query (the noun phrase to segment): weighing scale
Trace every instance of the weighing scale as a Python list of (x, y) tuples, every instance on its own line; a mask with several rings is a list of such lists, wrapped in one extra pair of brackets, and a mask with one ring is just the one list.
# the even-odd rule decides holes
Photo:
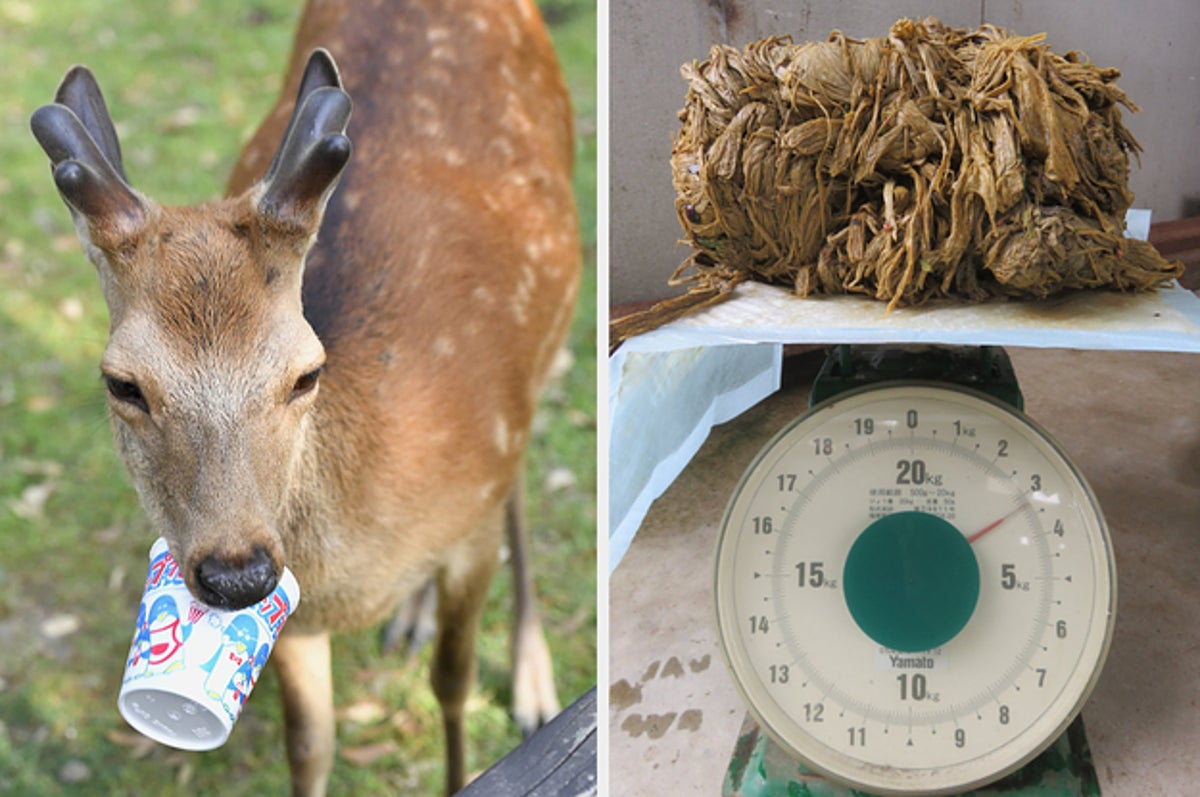
[(1099, 794), (1078, 714), (1097, 680), (1112, 638), (1116, 600), (1116, 577), (1110, 539), (1101, 511), (1087, 482), (1052, 438), (1022, 412), (1022, 398), (1006, 353), (996, 347), (836, 347), (813, 386), (809, 410), (776, 434), (745, 472), (727, 508), (717, 546), (714, 591), (719, 644), (728, 669), (751, 714), (726, 779), (726, 794), (959, 794), (996, 783), (986, 794)]

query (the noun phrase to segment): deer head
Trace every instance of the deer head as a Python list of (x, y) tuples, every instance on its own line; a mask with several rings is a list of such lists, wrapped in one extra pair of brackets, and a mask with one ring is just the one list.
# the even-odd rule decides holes
[(315, 239), (327, 201), (352, 151), (345, 133), (351, 107), (331, 56), (319, 49), (310, 57), (289, 126), (264, 177), (242, 195), (192, 208), (161, 207), (131, 187), (125, 177), (117, 135), (97, 83), (86, 67), (72, 67), (60, 84), (53, 104), (39, 108), (32, 118), (33, 133), (50, 159), (55, 183), (71, 213), (83, 248), (97, 269), (110, 316), (110, 334), (101, 365), (116, 444), (154, 526), (165, 537), (194, 594), (211, 605), (236, 609), (253, 603), (273, 590), (286, 556), (278, 524), (317, 398), (325, 350), (302, 314), (300, 289), (306, 254)]

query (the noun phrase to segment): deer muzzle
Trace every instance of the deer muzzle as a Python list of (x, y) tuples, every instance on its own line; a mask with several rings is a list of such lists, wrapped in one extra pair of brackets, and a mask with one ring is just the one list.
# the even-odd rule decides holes
[(279, 576), (268, 552), (263, 547), (255, 547), (249, 556), (240, 562), (208, 555), (195, 568), (195, 582), (199, 598), (209, 605), (226, 610), (238, 610), (257, 603), (272, 592), (277, 585)]

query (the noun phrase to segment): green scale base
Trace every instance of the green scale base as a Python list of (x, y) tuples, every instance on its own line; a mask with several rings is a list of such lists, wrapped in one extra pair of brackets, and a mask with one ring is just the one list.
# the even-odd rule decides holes
[[(762, 731), (754, 719), (747, 715), (725, 778), (722, 793), (726, 797), (874, 797), (870, 793), (832, 782), (806, 768)], [(1057, 741), (1027, 765), (991, 785), (964, 793), (961, 797), (1099, 797), (1101, 792), (1084, 731), (1082, 717), (1077, 717)]]

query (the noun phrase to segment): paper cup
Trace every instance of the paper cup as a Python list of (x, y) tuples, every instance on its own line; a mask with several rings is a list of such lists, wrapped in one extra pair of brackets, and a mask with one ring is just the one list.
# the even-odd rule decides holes
[(238, 611), (225, 611), (203, 604), (191, 595), (164, 539), (159, 538), (150, 549), (150, 565), (118, 701), (119, 712), (133, 728), (157, 742), (180, 749), (197, 751), (217, 748), (226, 741), (245, 701), (264, 666), (282, 626), (299, 601), (299, 588), (293, 575), (286, 567), (275, 590), (259, 603)]

